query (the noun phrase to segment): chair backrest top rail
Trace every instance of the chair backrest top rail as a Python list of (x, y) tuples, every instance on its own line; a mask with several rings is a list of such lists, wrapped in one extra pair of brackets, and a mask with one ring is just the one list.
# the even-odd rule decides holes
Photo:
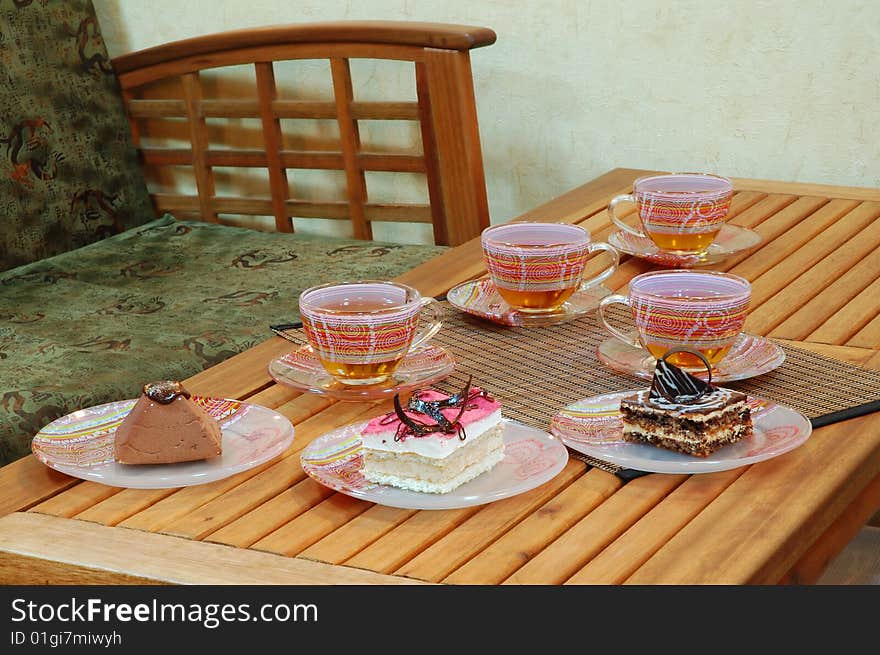
[(497, 36), (493, 30), (483, 27), (448, 24), (395, 21), (347, 21), (287, 25), (240, 29), (176, 41), (118, 56), (111, 61), (117, 75), (183, 58), (262, 46), (320, 43), (357, 43), (396, 46), (410, 46), (456, 50), (468, 50), (489, 45), (495, 42)]

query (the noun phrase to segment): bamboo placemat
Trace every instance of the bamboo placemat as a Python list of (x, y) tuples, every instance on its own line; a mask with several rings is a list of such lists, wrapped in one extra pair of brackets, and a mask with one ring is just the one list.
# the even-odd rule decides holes
[[(443, 328), (431, 341), (447, 349), (456, 360), (456, 370), (452, 375), (434, 386), (449, 393), (460, 389), (472, 374), (474, 383), (486, 388), (501, 402), (505, 416), (543, 430), (549, 426), (552, 417), (562, 408), (578, 400), (594, 395), (640, 388), (649, 385), (647, 381), (612, 370), (598, 360), (596, 349), (609, 335), (600, 327), (594, 314), (577, 320), (551, 327), (527, 328), (503, 326), (462, 313), (444, 302)], [(785, 344), (786, 360), (778, 369), (752, 379), (721, 384), (797, 409), (810, 419), (880, 399), (880, 373)], [(641, 474), (571, 451), (572, 456), (627, 479)], [(305, 344), (301, 330), (287, 330), (287, 337)]]

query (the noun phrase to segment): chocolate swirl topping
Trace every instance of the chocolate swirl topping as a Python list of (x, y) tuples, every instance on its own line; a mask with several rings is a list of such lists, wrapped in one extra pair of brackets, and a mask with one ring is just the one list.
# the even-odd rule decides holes
[[(441, 400), (427, 401), (421, 398), (419, 392), (414, 393), (408, 402), (407, 411), (428, 416), (437, 423), (429, 424), (409, 416), (400, 404), (399, 393), (394, 396), (394, 412), (387, 415), (382, 419), (382, 424), (390, 424), (396, 420), (400, 421), (395, 437), (395, 441), (400, 441), (409, 436), (422, 437), (432, 433), (441, 432), (447, 434), (457, 433), (460, 440), (465, 440), (467, 436), (464, 428), (460, 421), (466, 409), (473, 409), (472, 401), (478, 397), (491, 398), (485, 390), (477, 391), (471, 391), (471, 375), (462, 391)], [(449, 420), (440, 410), (451, 407), (460, 408), (459, 412), (453, 420)]]
[(181, 383), (177, 381), (167, 380), (144, 384), (143, 393), (152, 400), (161, 404), (169, 404), (174, 401), (177, 397), (181, 396), (185, 398), (190, 398), (191, 394), (185, 390)]
[[(656, 400), (664, 399), (674, 403), (687, 404), (697, 403), (703, 396), (710, 394), (716, 389), (711, 383), (712, 366), (699, 351), (683, 347), (678, 347), (667, 351), (657, 362), (649, 394), (649, 398)], [(678, 352), (687, 352), (698, 356), (706, 366), (709, 374), (709, 382), (705, 381), (690, 374), (678, 367), (666, 361), (667, 357)]]

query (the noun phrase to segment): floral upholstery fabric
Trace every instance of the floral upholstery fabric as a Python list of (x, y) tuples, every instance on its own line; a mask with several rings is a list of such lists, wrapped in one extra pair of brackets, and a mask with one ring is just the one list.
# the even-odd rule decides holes
[(0, 461), (7, 462), (28, 452), (32, 435), (46, 423), (76, 409), (116, 399), (136, 397), (144, 381), (186, 378), (272, 336), (268, 325), (298, 320), (297, 295), (308, 286), (334, 281), (392, 278), (444, 250), (435, 246), (408, 246), (349, 240), (319, 239), (293, 234), (268, 233), (201, 222), (178, 222), (168, 216), (74, 251), (0, 273)]
[(113, 74), (91, 0), (0, 0), (0, 271), (80, 247), (156, 218), (139, 167), (117, 80)]

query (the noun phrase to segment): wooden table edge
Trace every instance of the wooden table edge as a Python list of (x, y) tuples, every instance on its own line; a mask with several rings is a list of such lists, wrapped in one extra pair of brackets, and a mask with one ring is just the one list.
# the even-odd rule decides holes
[(5, 584), (120, 584), (326, 585), (429, 584), (418, 580), (281, 555), (123, 528), (114, 528), (94, 523), (39, 514), (16, 512), (0, 518), (0, 579)]

